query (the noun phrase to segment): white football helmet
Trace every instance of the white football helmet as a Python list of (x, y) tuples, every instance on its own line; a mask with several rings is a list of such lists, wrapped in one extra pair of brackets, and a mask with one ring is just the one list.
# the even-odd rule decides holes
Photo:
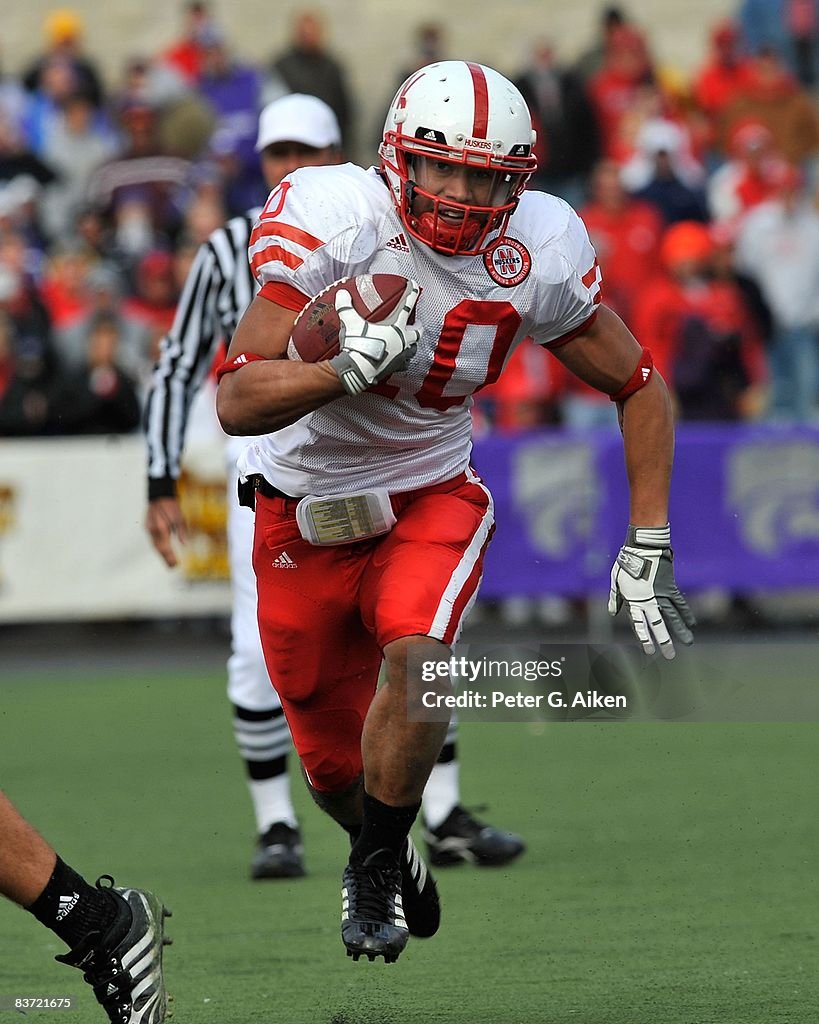
[[(390, 185), (396, 206), (408, 233), (437, 251), (449, 255), (472, 255), (486, 252), (502, 232), (537, 164), (533, 152), (535, 138), (530, 112), (520, 92), (510, 81), (489, 67), (466, 61), (441, 61), (419, 69), (401, 85), (388, 111), (380, 151), (382, 172)], [(418, 186), (412, 164), (420, 158), (495, 172), (491, 205), (481, 206), (445, 201)], [(413, 213), (413, 200), (421, 195), (433, 209), (418, 216)]]

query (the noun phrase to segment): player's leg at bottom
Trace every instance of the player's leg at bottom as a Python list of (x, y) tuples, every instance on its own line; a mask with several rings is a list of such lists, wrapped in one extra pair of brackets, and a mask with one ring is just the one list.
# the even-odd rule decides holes
[(102, 876), (94, 887), (64, 862), (0, 791), (0, 893), (20, 905), (68, 946), (70, 951), (55, 958), (62, 963), (80, 969), (112, 1024), (161, 1024), (165, 1019), (167, 1000), (163, 969), (163, 947), (171, 941), (164, 938), (164, 920), (171, 915), (153, 893), (136, 888), (115, 888), (111, 876)]
[[(254, 556), (259, 588), (259, 615), (268, 666), (279, 682), (280, 691), (313, 795), (319, 805), (346, 829), (354, 843), (345, 877), (346, 903), (344, 925), (345, 944), (352, 955), (381, 955), (394, 960), (411, 933), (424, 938), (436, 932), (441, 914), (434, 882), (407, 837), (418, 807), (409, 815), (400, 812), (394, 822), (393, 808), (362, 791), (362, 730), (375, 690), (382, 654), (370, 631), (363, 625), (358, 608), (359, 580), (374, 545), (368, 544), (355, 549), (316, 548), (301, 540), (297, 527), (289, 520), (282, 502), (262, 498), (257, 505), (257, 536)], [(379, 824), (374, 835), (387, 841), (373, 848), (371, 828), (362, 840), (366, 820), (380, 814), (390, 820)], [(444, 736), (437, 736), (419, 785), (421, 789)], [(285, 549), (294, 568), (284, 577), (281, 556)], [(371, 847), (362, 854), (359, 839)]]
[(490, 495), (474, 477), (401, 497), (397, 511), (398, 522), (392, 533), (380, 541), (361, 581), (361, 617), (383, 650), (387, 677), (368, 709), (362, 735), (365, 793), (362, 831), (352, 850), (350, 865), (364, 863), (386, 847), (395, 857), (406, 856), (412, 867), (404, 872), (405, 888), (402, 905), (407, 917), (421, 904), (431, 931), (437, 928), (437, 902), (432, 903), (433, 890), (427, 891), (428, 871), (410, 842), (406, 847), (409, 830), (420, 809), (423, 791), (447, 733), (448, 721), (430, 720), (409, 710), (421, 711), (421, 693), (430, 687), (420, 679), (422, 661), (446, 661), (479, 585), (484, 553), (492, 533), (493, 513)]

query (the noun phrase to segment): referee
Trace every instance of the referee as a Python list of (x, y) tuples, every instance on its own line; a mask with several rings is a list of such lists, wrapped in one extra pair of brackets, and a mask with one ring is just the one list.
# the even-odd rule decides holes
[[(251, 231), (262, 207), (232, 219), (211, 234), (197, 252), (182, 291), (172, 327), (163, 339), (146, 401), (144, 421), (148, 456), (148, 506), (145, 524), (154, 546), (169, 567), (178, 565), (175, 541), (184, 544), (188, 536), (176, 491), (192, 398), (210, 381), (210, 371), (223, 340), (229, 342), (243, 313), (258, 289), (246, 254)], [(290, 794), (287, 760), (292, 744), (280, 701), (267, 673), (258, 632), (256, 584), (252, 563), (254, 517), (251, 510), (237, 503), (237, 456), (254, 438), (226, 437), (228, 496), (228, 545), (232, 586), (231, 653), (228, 663), (228, 698), (232, 706), (234, 735), (243, 760), (256, 819), (257, 841), (250, 870), (253, 879), (303, 876), (304, 872), (302, 842)], [(461, 806), (454, 721), (422, 798), (426, 839), (433, 865), (460, 863), (503, 864), (518, 856), (525, 848), (520, 838), (479, 822)], [(292, 94), (269, 103), (260, 113), (257, 147), (266, 184), (272, 191), (288, 174), (302, 167), (342, 162), (340, 127), (330, 107), (312, 95)]]
[[(258, 288), (247, 255), (249, 236), (261, 206), (229, 220), (200, 246), (190, 269), (170, 332), (164, 337), (146, 401), (144, 421), (148, 453), (148, 507), (145, 525), (156, 549), (170, 568), (178, 564), (174, 541), (186, 542), (186, 526), (176, 492), (189, 412), (193, 398), (206, 382), (223, 340), (228, 342)], [(228, 542), (232, 588), (232, 651), (228, 663), (228, 697), (233, 707), (234, 736), (243, 759), (256, 819), (258, 842), (251, 866), (252, 878), (295, 877), (304, 874), (302, 843), (291, 799), (286, 761), (292, 745), (279, 700), (266, 671), (256, 624), (256, 585), (252, 566), (253, 512), (238, 505), (236, 458), (251, 438), (226, 438), (228, 493)], [(339, 128), (334, 113), (323, 101), (311, 96), (292, 93), (269, 104), (260, 113), (257, 146), (267, 187), (274, 189), (286, 175), (302, 166), (338, 163), (341, 159)]]

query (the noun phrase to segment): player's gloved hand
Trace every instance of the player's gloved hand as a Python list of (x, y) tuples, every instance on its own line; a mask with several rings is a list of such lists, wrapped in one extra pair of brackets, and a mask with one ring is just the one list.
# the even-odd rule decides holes
[(354, 308), (349, 292), (343, 289), (336, 293), (335, 306), (341, 321), (340, 353), (330, 360), (346, 391), (352, 395), (360, 394), (370, 386), (380, 382), (406, 366), (415, 353), (420, 334), (418, 329), (407, 325), (420, 293), (420, 286), (414, 281), (409, 281), (402, 297), (391, 314), (377, 322), (366, 321)]
[(663, 658), (670, 659), (676, 657), (672, 637), (686, 645), (694, 643), (691, 629), (695, 624), (695, 619), (675, 581), (673, 570), (673, 553), (670, 547), (670, 525), (665, 527), (643, 528), (629, 526), (626, 541), (619, 553), (611, 571), (611, 585), (608, 607), (609, 614), (615, 616), (623, 604), (627, 603), (634, 631), (646, 654), (651, 656), (658, 645)]

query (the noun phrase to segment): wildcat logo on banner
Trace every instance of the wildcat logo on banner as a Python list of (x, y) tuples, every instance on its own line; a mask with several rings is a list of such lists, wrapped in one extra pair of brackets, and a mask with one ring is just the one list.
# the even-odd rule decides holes
[(763, 556), (772, 556), (809, 544), (819, 553), (819, 446), (807, 441), (767, 441), (736, 446), (730, 454), (727, 470), (727, 496), (730, 507), (738, 516), (741, 535), (748, 547)]
[(563, 558), (579, 542), (591, 538), (601, 496), (601, 487), (595, 467), (595, 451), (593, 446), (585, 442), (572, 443), (564, 441), (561, 445), (529, 443), (518, 448), (512, 461), (512, 489), (526, 524), (529, 541), (534, 548), (554, 558)]
[[(819, 430), (810, 428), (679, 423), (670, 508), (677, 580), (681, 588), (695, 591), (716, 587), (737, 591), (774, 591), (789, 588), (819, 587)], [(476, 440), (473, 461), (495, 497), (497, 532), (487, 552), (481, 595), (485, 598), (543, 594), (581, 596), (606, 593), (611, 565), (627, 528), (629, 504), (622, 441), (617, 431), (553, 432)]]

